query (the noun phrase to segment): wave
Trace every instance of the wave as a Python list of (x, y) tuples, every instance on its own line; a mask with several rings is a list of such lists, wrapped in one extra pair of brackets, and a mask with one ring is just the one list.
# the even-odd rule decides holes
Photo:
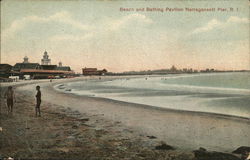
[[(82, 96), (106, 98), (121, 101), (142, 104), (164, 108), (168, 108), (172, 109), (202, 112), (207, 112), (221, 114), (231, 115), (250, 118), (250, 90), (245, 88), (231, 88), (228, 85), (219, 87), (203, 85), (199, 85), (182, 84), (184, 83), (178, 84), (179, 80), (184, 81), (190, 78), (201, 79), (205, 76), (209, 77), (223, 77), (223, 74), (215, 74), (207, 75), (198, 74), (196, 75), (176, 75), (153, 77), (147, 77), (143, 76), (138, 78), (129, 78), (108, 80), (97, 80), (74, 82), (59, 85), (55, 86), (56, 89), (61, 91), (70, 93)], [(225, 74), (225, 78), (232, 77), (236, 75), (238, 76), (242, 74)], [(171, 79), (176, 79), (175, 84), (171, 82), (167, 82)], [(246, 78), (244, 73), (242, 78)], [(218, 78), (214, 79), (218, 81)]]

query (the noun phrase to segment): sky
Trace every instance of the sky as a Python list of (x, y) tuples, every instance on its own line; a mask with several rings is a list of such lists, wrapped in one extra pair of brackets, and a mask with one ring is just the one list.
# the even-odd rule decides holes
[[(106, 68), (108, 71), (115, 72), (148, 70), (170, 68), (173, 64), (178, 68), (191, 68), (198, 69), (213, 68), (223, 70), (227, 70), (250, 69), (249, 24), (249, 0), (233, 0), (211, 1), (202, 0), (156, 1), (136, 1), (120, 0), (116, 1), (102, 0), (94, 1), (68, 0), (62, 1), (56, 0), (52, 1), (28, 0), (1, 0), (1, 63), (8, 63), (12, 65), (18, 62), (22, 62), (24, 56), (28, 56), (29, 62), (40, 63), (45, 49), (48, 53), (52, 64), (56, 64), (60, 61), (67, 66), (79, 73), (83, 67), (92, 67), (101, 69)], [(215, 8), (215, 11), (187, 11), (186, 8), (191, 8), (195, 9), (204, 8), (206, 9)]]

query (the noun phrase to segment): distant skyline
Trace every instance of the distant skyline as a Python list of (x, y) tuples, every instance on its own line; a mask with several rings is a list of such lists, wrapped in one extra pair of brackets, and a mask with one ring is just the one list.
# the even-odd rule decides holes
[[(51, 64), (58, 64), (59, 60), (65, 65), (69, 66), (77, 72), (81, 72), (81, 68), (86, 67), (93, 67), (101, 69), (105, 68), (109, 71), (114, 72), (149, 70), (169, 68), (174, 65), (178, 68), (189, 68), (200, 69), (213, 68), (221, 70), (231, 70), (250, 69), (249, 28), (249, 0), (209, 1), (105, 1), (67, 1), (1, 0), (1, 63), (8, 63), (13, 65), (17, 62), (22, 62), (25, 55), (29, 57), (29, 62), (40, 63), (45, 49), (51, 59)], [(215, 11), (195, 12), (180, 11), (176, 8), (215, 8)], [(120, 8), (133, 8), (133, 11), (125, 11)], [(138, 8), (148, 8), (148, 11), (136, 10)], [(165, 8), (169, 8), (169, 11), (162, 12)], [(222, 10), (227, 7), (227, 11)], [(233, 7), (233, 11), (229, 10)]]

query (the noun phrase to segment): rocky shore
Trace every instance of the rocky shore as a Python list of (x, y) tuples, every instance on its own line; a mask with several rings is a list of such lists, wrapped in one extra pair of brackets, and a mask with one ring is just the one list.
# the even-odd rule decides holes
[(225, 153), (208, 151), (203, 148), (193, 151), (185, 151), (160, 140), (153, 135), (144, 135), (130, 128), (126, 128), (118, 121), (111, 121), (104, 118), (100, 115), (89, 115), (58, 105), (47, 103), (42, 105), (42, 117), (35, 117), (34, 109), (35, 103), (34, 98), (29, 96), (24, 92), (16, 92), (17, 101), (14, 107), (14, 112), (11, 116), (7, 114), (5, 102), (3, 98), (3, 92), (6, 88), (1, 88), (1, 103), (0, 126), (3, 130), (0, 130), (0, 158), (11, 157), (18, 159), (65, 159), (112, 160), (138, 160), (142, 159), (149, 160), (220, 160), (241, 160), (246, 158), (249, 153), (249, 147), (240, 148), (233, 153)]

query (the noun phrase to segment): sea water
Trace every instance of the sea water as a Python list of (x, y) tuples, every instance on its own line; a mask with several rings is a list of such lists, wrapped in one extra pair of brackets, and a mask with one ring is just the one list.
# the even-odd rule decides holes
[(176, 74), (160, 76), (142, 76), (135, 78), (121, 77), (109, 80), (105, 79), (86, 80), (57, 85), (56, 88), (64, 92), (68, 92), (82, 96), (99, 97), (133, 103), (144, 104), (150, 106), (179, 110), (214, 113), (241, 117), (250, 118), (250, 72), (234, 72), (232, 73), (214, 73), (192, 74)]

